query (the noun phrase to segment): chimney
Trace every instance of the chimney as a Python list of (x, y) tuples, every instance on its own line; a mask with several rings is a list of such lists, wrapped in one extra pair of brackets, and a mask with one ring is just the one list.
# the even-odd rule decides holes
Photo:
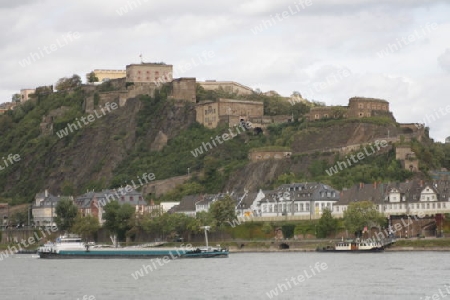
[(49, 190), (45, 189), (45, 193), (44, 194), (47, 199), (48, 196), (48, 191)]
[(420, 183), (420, 187), (423, 187), (423, 180), (421, 180)]

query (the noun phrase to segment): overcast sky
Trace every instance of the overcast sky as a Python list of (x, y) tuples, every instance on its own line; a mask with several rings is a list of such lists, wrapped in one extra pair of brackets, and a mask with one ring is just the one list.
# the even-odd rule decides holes
[(10, 101), (12, 95), (21, 89), (53, 84), (62, 77), (78, 74), (85, 80), (85, 74), (94, 69), (125, 69), (126, 64), (139, 63), (141, 54), (144, 62), (163, 62), (174, 65), (176, 77), (195, 77), (199, 80), (211, 79), (235, 81), (263, 91), (275, 90), (285, 97), (298, 90), (305, 98), (324, 102), (328, 105), (347, 105), (349, 98), (355, 96), (382, 98), (390, 102), (390, 108), (398, 122), (424, 123), (431, 128), (431, 137), (440, 142), (450, 135), (450, 46), (450, 1), (446, 0), (253, 0), (202, 1), (108, 0), (81, 0), (73, 1), (49, 0), (0, 0), (1, 30), (0, 56), (1, 60), (0, 102)]

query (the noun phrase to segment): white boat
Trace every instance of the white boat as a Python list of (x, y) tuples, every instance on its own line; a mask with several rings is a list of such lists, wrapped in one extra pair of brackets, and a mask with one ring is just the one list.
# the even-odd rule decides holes
[(334, 246), (318, 247), (316, 250), (320, 252), (373, 252), (382, 251), (389, 245), (396, 241), (393, 239), (389, 239), (385, 241), (363, 240), (358, 239), (354, 241), (347, 241), (341, 240), (343, 241), (337, 242)]

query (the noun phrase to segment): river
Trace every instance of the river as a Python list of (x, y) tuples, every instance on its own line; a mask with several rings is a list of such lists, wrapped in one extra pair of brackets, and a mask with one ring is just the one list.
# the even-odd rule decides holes
[(54, 299), (112, 300), (119, 299), (292, 299), (409, 299), (443, 299), (450, 295), (450, 265), (447, 260), (450, 256), (449, 252), (395, 252), (373, 253), (340, 253), (290, 252), (286, 253), (233, 253), (227, 258), (203, 259), (178, 259), (167, 262), (145, 259), (99, 259), (49, 260), (34, 258), (30, 255), (18, 255), (0, 260), (0, 300)]

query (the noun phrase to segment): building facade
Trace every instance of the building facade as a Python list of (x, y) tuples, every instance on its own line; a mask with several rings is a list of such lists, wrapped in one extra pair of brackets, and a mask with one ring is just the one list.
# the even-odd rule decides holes
[(229, 93), (234, 93), (240, 95), (248, 95), (254, 93), (253, 89), (247, 86), (231, 81), (221, 81), (211, 80), (207, 80), (203, 82), (198, 82), (202, 88), (203, 87), (206, 90), (219, 90), (221, 89)]
[(112, 201), (117, 201), (121, 205), (128, 204), (135, 208), (137, 212), (144, 210), (147, 205), (141, 193), (135, 190), (130, 186), (129, 186), (115, 190), (102, 190), (101, 192), (97, 192), (91, 191), (77, 197), (74, 202), (77, 206), (80, 213), (83, 217), (90, 215), (96, 217), (99, 221), (100, 225), (104, 223), (103, 217), (104, 211), (104, 206), (108, 203)]
[(349, 98), (349, 102), (348, 106), (324, 106), (312, 107), (308, 113), (307, 118), (311, 121), (326, 119), (345, 118), (358, 118), (378, 116), (383, 115), (393, 117), (389, 110), (389, 102), (381, 99), (369, 98), (357, 97)]
[(327, 185), (320, 183), (293, 183), (279, 186), (278, 189), (270, 191), (260, 191), (265, 196), (261, 198), (256, 206), (258, 208), (256, 215), (261, 217), (296, 216), (301, 216), (312, 219), (320, 218), (320, 217), (325, 208), (333, 212), (333, 207), (339, 199), (340, 195), (340, 192)]
[[(100, 69), (95, 69), (92, 71), (98, 79), (98, 82), (101, 82), (114, 79), (125, 78), (126, 76), (126, 71), (124, 70), (118, 70)], [(90, 73), (87, 74), (87, 75), (88, 76)]]
[(178, 79), (173, 79), (172, 84), (172, 93), (170, 97), (176, 100), (183, 100), (189, 102), (196, 103), (196, 78), (176, 78)]
[(35, 200), (32, 206), (32, 213), (34, 221), (34, 225), (38, 227), (44, 226), (47, 227), (51, 227), (56, 226), (54, 219), (56, 216), (55, 209), (60, 200), (65, 198), (67, 199), (74, 200), (70, 197), (62, 197), (58, 196), (58, 197), (54, 196), (47, 191), (46, 189), (43, 193), (39, 193), (35, 195)]
[(173, 67), (174, 66), (160, 63), (143, 63), (139, 64), (131, 64), (126, 66), (126, 82), (145, 83), (153, 83), (158, 84), (171, 82), (173, 79)]
[(236, 126), (253, 118), (262, 118), (264, 114), (264, 103), (257, 101), (226, 99), (220, 98), (217, 102), (207, 101), (197, 104), (196, 109), (196, 118), (197, 122), (209, 128), (215, 128), (222, 122), (228, 124), (230, 126)]
[(342, 192), (339, 202), (334, 205), (333, 215), (337, 217), (342, 217), (349, 204), (353, 202), (364, 201), (370, 201), (374, 203), (378, 211), (388, 217), (395, 215), (416, 215), (420, 214), (432, 216), (432, 215), (450, 213), (450, 181), (445, 181), (425, 182), (421, 180), (407, 181), (409, 182), (386, 184), (379, 183), (369, 184), (360, 184)]
[(20, 92), (21, 98), (21, 102), (24, 102), (29, 100), (30, 99), (30, 95), (35, 93), (35, 89), (21, 89)]

